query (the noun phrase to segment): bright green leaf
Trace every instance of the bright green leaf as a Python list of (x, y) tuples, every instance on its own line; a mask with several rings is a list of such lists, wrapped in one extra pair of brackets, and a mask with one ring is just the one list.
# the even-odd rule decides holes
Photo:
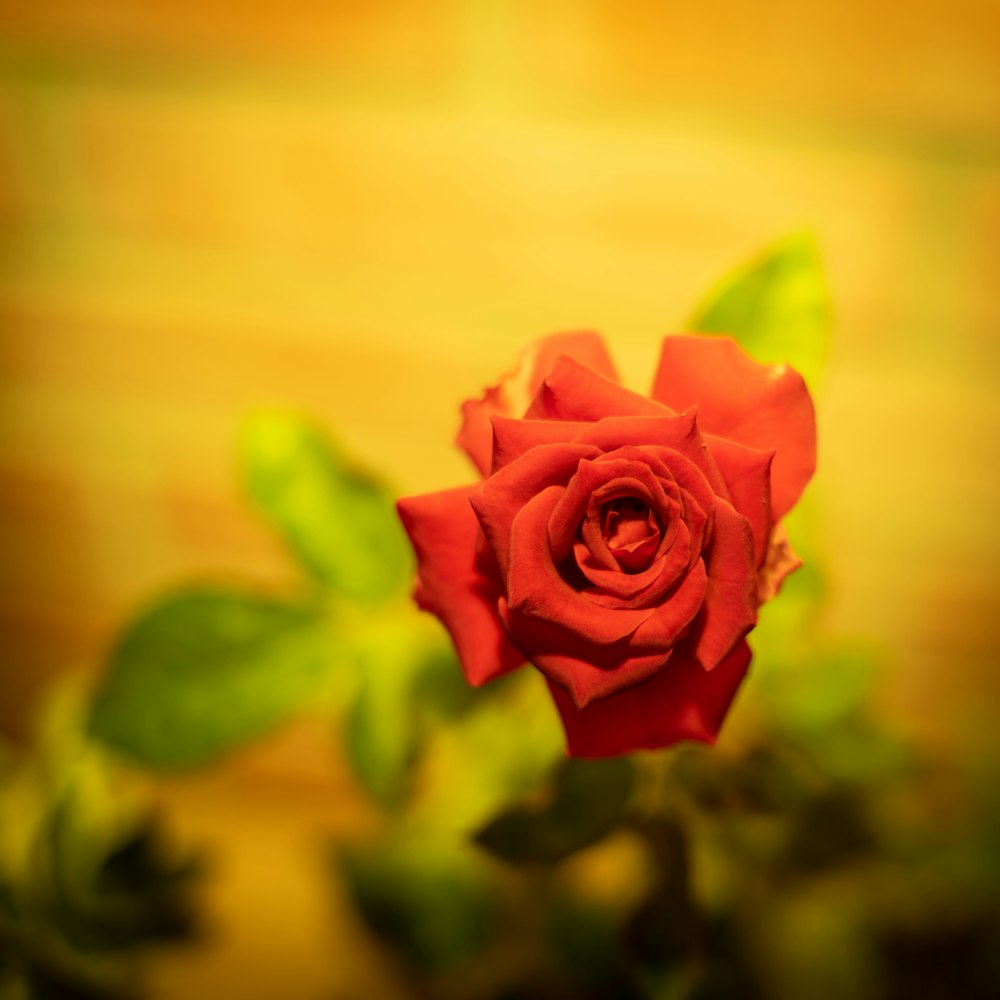
[(831, 307), (818, 248), (812, 235), (801, 233), (786, 238), (722, 280), (696, 312), (689, 324), (689, 330), (733, 336), (750, 355), (761, 362), (790, 364), (814, 387), (827, 355), (831, 324)]
[(429, 829), (470, 832), (478, 828), (507, 803), (539, 786), (565, 752), (563, 733), (552, 700), (542, 678), (534, 671), (523, 670), (492, 682), (480, 690), (473, 705), (450, 724), (436, 726), (430, 733), (421, 771), (420, 793), (414, 806), (414, 823)]
[(231, 590), (203, 588), (182, 591), (163, 600), (135, 621), (126, 631), (112, 655), (106, 675), (95, 695), (90, 723), (93, 734), (152, 768), (176, 769), (200, 765), (271, 730), (323, 687), (329, 676), (335, 651), (323, 618), (312, 607)]
[(393, 499), (384, 486), (338, 451), (325, 433), (310, 421), (285, 413), (265, 412), (250, 418), (244, 429), (241, 445), (241, 465), (249, 495), (308, 573), (319, 583), (349, 597), (362, 600), (381, 599), (403, 590), (412, 573), (409, 547), (395, 511)]
[(395, 619), (380, 617), (375, 626), (356, 637), (353, 646), (357, 685), (356, 696), (347, 711), (345, 738), (348, 758), (365, 786), (380, 802), (391, 805), (398, 802), (407, 788), (410, 769), (415, 759), (420, 732), (414, 689), (421, 675), (430, 667), (439, 651), (439, 643), (432, 642), (424, 621), (413, 611)]

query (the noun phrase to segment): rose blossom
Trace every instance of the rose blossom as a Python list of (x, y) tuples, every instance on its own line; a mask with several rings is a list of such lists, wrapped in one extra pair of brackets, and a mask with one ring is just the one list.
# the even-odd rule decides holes
[(803, 379), (787, 365), (764, 366), (748, 358), (731, 338), (676, 335), (665, 338), (650, 399), (621, 387), (599, 335), (579, 332), (548, 337), (529, 350), (518, 369), (464, 408), (458, 442), (483, 474), (482, 483), (400, 500), (398, 509), (419, 560), (415, 599), (448, 627), (468, 680), (476, 686), (529, 661), (545, 675), (565, 728), (570, 755), (600, 757), (692, 739), (712, 742), (751, 660), (745, 636), (756, 625), (758, 605), (776, 594), (784, 577), (799, 565), (780, 520), (796, 502), (815, 468), (815, 423), (812, 403)]

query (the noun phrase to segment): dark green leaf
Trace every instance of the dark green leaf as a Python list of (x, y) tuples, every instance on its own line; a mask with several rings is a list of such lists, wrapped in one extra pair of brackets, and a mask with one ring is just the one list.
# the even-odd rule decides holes
[(147, 946), (159, 942), (191, 939), (196, 929), (195, 898), (200, 866), (193, 856), (175, 857), (165, 844), (159, 828), (149, 818), (114, 844), (102, 845), (97, 868), (91, 872), (83, 859), (88, 853), (81, 829), (73, 824), (71, 800), (66, 800), (55, 810), (47, 834), (50, 862), (46, 912), (53, 926), (75, 950), (85, 953), (114, 953)]
[(617, 1000), (645, 1000), (646, 995), (639, 987), (625, 958), (620, 942), (621, 932), (616, 916), (606, 908), (595, 906), (572, 897), (556, 895), (550, 902), (546, 929), (555, 957), (575, 986), (575, 994), (585, 1000), (613, 997)]
[(351, 897), (368, 927), (416, 968), (431, 972), (443, 971), (480, 953), (489, 943), (496, 929), (501, 907), (493, 873), (459, 841), (452, 842), (445, 838), (429, 841), (410, 836), (397, 843), (341, 853), (340, 864)]
[(796, 234), (785, 239), (724, 279), (699, 308), (690, 323), (690, 330), (713, 334), (732, 335), (750, 355), (761, 362), (790, 364), (813, 386), (826, 358), (831, 328), (831, 308), (818, 249), (812, 235)]
[(516, 807), (496, 818), (477, 834), (476, 841), (496, 856), (513, 863), (552, 863), (596, 842), (612, 830), (623, 817), (633, 788), (633, 771), (627, 757), (597, 761), (569, 759), (559, 768), (551, 800), (540, 808), (527, 805)]
[(308, 573), (322, 585), (350, 597), (364, 600), (385, 598), (403, 589), (412, 575), (410, 551), (390, 494), (380, 482), (346, 458), (317, 425), (288, 413), (260, 413), (246, 423), (241, 441), (241, 465), (249, 495)]
[(683, 826), (665, 814), (647, 818), (639, 828), (650, 850), (655, 866), (647, 896), (626, 924), (624, 939), (630, 953), (648, 970), (655, 970), (659, 976), (679, 969), (696, 957), (701, 946), (701, 920), (692, 892), (688, 838)]
[(176, 769), (200, 765), (269, 731), (323, 687), (330, 673), (334, 652), (332, 639), (320, 614), (312, 607), (231, 590), (206, 588), (186, 590), (168, 597), (140, 617), (127, 630), (111, 657), (109, 667), (93, 701), (90, 725), (93, 735), (153, 768)]

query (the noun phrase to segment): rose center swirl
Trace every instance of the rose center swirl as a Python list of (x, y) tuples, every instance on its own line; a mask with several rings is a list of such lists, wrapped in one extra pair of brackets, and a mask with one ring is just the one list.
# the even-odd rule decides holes
[(645, 569), (655, 555), (661, 539), (661, 528), (658, 520), (652, 509), (643, 499), (633, 496), (622, 496), (611, 500), (602, 505), (600, 512), (601, 534), (609, 550), (623, 571), (633, 573)]

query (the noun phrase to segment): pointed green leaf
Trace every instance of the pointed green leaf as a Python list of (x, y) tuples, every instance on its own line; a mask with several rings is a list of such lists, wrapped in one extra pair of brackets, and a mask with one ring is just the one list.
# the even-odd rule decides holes
[(476, 835), (477, 842), (495, 855), (513, 863), (554, 863), (604, 837), (622, 820), (633, 789), (634, 775), (630, 761), (626, 757), (606, 760), (566, 759), (557, 772), (551, 800), (540, 808), (528, 805), (515, 807), (497, 817)]
[(344, 456), (321, 429), (309, 421), (291, 414), (267, 412), (251, 417), (244, 429), (241, 445), (242, 473), (251, 498), (310, 576), (324, 586), (352, 598), (362, 600), (382, 599), (402, 590), (411, 579), (411, 553), (397, 517), (392, 496), (383, 485)]
[(314, 607), (232, 590), (200, 588), (181, 591), (158, 603), (129, 626), (117, 646), (93, 702), (90, 727), (96, 737), (153, 768), (169, 770), (200, 765), (269, 731), (325, 686), (336, 653), (324, 619)]
[(814, 387), (827, 355), (831, 324), (831, 307), (818, 248), (813, 237), (805, 233), (789, 236), (722, 280), (697, 310), (689, 325), (691, 331), (732, 335), (753, 358), (764, 363), (788, 363)]

